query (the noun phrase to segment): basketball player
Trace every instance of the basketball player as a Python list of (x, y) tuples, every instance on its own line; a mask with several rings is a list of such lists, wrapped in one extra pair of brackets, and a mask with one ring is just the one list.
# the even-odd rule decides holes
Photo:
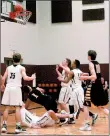
[[(59, 98), (58, 102), (61, 110), (66, 110), (64, 111), (69, 112), (68, 108), (66, 104), (69, 98), (69, 92), (68, 85), (70, 85), (62, 82), (61, 81), (61, 86), (62, 86), (60, 91)], [(71, 65), (71, 60), (67, 58), (62, 62), (62, 64), (65, 68), (66, 69), (70, 71)], [(56, 71), (58, 75), (59, 76), (63, 78), (64, 80), (67, 76), (68, 78), (68, 73), (66, 73), (64, 69), (62, 72), (62, 74), (60, 73), (58, 69), (59, 69), (59, 68), (58, 64), (56, 67)]]
[[(79, 78), (82, 73), (82, 71), (80, 69), (80, 64), (79, 60), (75, 60), (72, 65), (73, 70), (69, 71), (66, 71), (70, 74), (69, 75), (66, 79), (64, 79), (60, 77), (57, 78), (62, 82), (67, 83), (71, 80), (72, 80), (72, 88), (70, 92), (70, 98), (69, 102), (70, 108), (70, 114), (71, 112), (74, 113), (74, 110), (77, 112), (75, 113), (79, 112), (79, 109), (83, 110), (84, 95), (84, 91), (82, 87), (82, 83), (79, 79)], [(71, 119), (71, 122), (74, 122), (74, 119)], [(61, 67), (66, 70), (62, 65)], [(73, 109), (74, 107), (75, 109)]]
[(20, 112), (21, 112), (21, 117), (22, 123), (28, 127), (35, 128), (39, 128), (53, 126), (54, 124), (58, 124), (61, 125), (60, 120), (60, 118), (70, 118), (74, 116), (73, 114), (63, 114), (55, 113), (54, 111), (50, 110), (48, 111), (40, 117), (38, 116), (36, 116), (32, 114), (28, 111), (26, 110), (24, 105), (23, 105)]
[(31, 101), (42, 105), (43, 106), (44, 106), (47, 111), (50, 110), (54, 110), (52, 111), (57, 112), (58, 111), (57, 107), (57, 103), (56, 102), (51, 96), (44, 94), (45, 90), (41, 88), (37, 87), (38, 88), (32, 88), (29, 86), (24, 86), (23, 88), (23, 92), (26, 92), (28, 94), (28, 98), (25, 104), (25, 108), (28, 109), (29, 105), (30, 105)]
[(101, 75), (100, 64), (96, 61), (95, 60), (97, 55), (96, 51), (92, 50), (89, 50), (88, 53), (88, 60), (90, 61), (89, 66), (89, 72), (90, 70), (89, 76), (83, 76), (85, 75), (80, 76), (80, 80), (89, 80), (90, 82), (89, 86), (89, 90), (86, 91), (84, 106), (85, 120), (84, 126), (83, 126), (79, 129), (83, 131), (91, 130), (89, 118), (89, 114), (88, 107), (91, 107), (91, 102), (106, 114), (108, 115), (109, 114), (109, 110), (105, 109), (106, 108), (102, 107), (108, 103), (108, 98), (107, 98), (103, 88), (103, 86), (101, 82)]
[[(73, 101), (73, 100), (76, 95), (77, 94), (73, 94), (72, 91), (74, 87), (74, 83), (73, 85), (74, 82), (72, 78), (70, 86), (72, 85), (72, 86), (70, 90), (70, 98), (71, 98), (69, 102), (69, 106), (70, 114), (73, 114), (73, 112), (75, 116), (73, 116), (77, 119), (78, 119), (80, 112), (80, 107), (79, 109), (75, 108), (77, 107)], [(96, 120), (98, 116), (98, 115), (93, 113), (89, 111), (89, 115), (92, 119), (92, 125), (94, 125)], [(82, 87), (84, 91), (84, 95), (87, 89), (87, 85), (86, 81), (82, 81)], [(75, 124), (75, 122), (74, 118), (69, 118), (71, 119), (67, 122), (70, 124)], [(64, 69), (66, 68), (61, 65), (58, 65), (63, 69), (69, 74), (71, 74), (71, 71), (69, 71), (66, 69)], [(82, 73), (82, 75), (88, 75), (88, 73)], [(73, 68), (73, 69), (77, 67), (75, 66), (74, 68), (74, 64), (72, 68)], [(80, 70), (80, 66), (79, 64), (79, 68)], [(76, 61), (77, 63), (77, 60)]]
[(21, 66), (20, 63), (21, 59), (21, 55), (19, 53), (15, 53), (13, 56), (13, 65), (7, 67), (7, 68), (4, 74), (3, 79), (3, 84), (4, 84), (6, 79), (7, 79), (7, 83), (6, 86), (2, 99), (2, 105), (6, 106), (5, 107), (5, 110), (3, 114), (3, 123), (2, 127), (1, 132), (6, 133), (7, 131), (7, 123), (9, 107), (12, 106), (14, 106), (16, 109), (15, 117), (16, 121), (16, 126), (15, 133), (18, 133), (22, 131), (22, 129), (20, 123), (20, 106), (22, 106), (22, 95), (21, 88), (22, 76), (24, 80), (30, 81), (35, 79), (35, 76), (33, 75), (30, 77), (26, 75), (26, 71), (25, 67)]

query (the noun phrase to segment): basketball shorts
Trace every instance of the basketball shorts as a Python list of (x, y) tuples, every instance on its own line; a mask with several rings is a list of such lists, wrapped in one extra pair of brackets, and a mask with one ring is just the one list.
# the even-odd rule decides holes
[(19, 87), (6, 87), (3, 95), (1, 104), (3, 105), (12, 106), (22, 106), (22, 95), (21, 88)]
[(92, 85), (90, 85), (92, 84), (88, 85), (85, 91), (84, 96), (84, 106), (92, 107), (91, 106), (91, 89)]
[(82, 87), (77, 87), (79, 88), (72, 89), (71, 94), (70, 93), (71, 97), (70, 95), (69, 105), (74, 105), (76, 110), (76, 112), (79, 108), (83, 108), (84, 98), (84, 91)]
[(59, 95), (59, 99), (58, 102), (61, 103), (67, 104), (70, 98), (70, 89), (72, 89), (68, 86), (69, 87), (62, 87)]
[(32, 125), (36, 125), (40, 127), (47, 127), (52, 126), (56, 123), (55, 122), (49, 115), (47, 111), (43, 116), (39, 117), (34, 115), (28, 111), (24, 108), (21, 108), (21, 119), (23, 124), (29, 127), (32, 127)]

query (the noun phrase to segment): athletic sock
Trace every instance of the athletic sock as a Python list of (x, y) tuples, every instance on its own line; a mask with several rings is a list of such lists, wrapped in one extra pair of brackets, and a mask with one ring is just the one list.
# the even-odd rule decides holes
[(3, 121), (3, 124), (7, 124), (7, 121)]
[(70, 106), (72, 105), (69, 105), (70, 114), (73, 114), (74, 112), (74, 105)]
[[(70, 106), (72, 105), (69, 105), (70, 114), (74, 114), (74, 105)], [(71, 118), (70, 116), (70, 121), (71, 119), (74, 120), (74, 116), (72, 116)]]
[(18, 126), (21, 126), (21, 123), (20, 122), (16, 122), (17, 127)]

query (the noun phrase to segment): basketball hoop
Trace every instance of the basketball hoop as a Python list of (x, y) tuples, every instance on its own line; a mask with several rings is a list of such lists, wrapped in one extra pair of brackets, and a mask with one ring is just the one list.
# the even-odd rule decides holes
[[(32, 12), (28, 11), (22, 11), (24, 12), (17, 13), (16, 16), (18, 18), (22, 20), (23, 20), (24, 24), (26, 24), (31, 16), (32, 14)], [(17, 22), (20, 23), (22, 22), (18, 20)]]
[[(32, 14), (32, 12), (31, 11), (27, 11), (23, 10), (21, 13), (20, 11), (14, 12), (10, 12), (10, 18), (13, 19), (18, 18), (17, 23), (24, 24), (25, 25), (28, 21)], [(22, 23), (21, 21), (22, 19)]]

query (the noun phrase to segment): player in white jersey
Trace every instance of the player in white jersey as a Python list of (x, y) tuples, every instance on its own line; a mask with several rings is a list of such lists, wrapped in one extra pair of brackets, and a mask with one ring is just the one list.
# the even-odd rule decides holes
[[(64, 111), (69, 112), (68, 110), (68, 106), (67, 108), (66, 104), (69, 99), (69, 95), (68, 91), (69, 93), (68, 85), (70, 84), (61, 82), (61, 88), (59, 96), (59, 98), (58, 102), (61, 110), (66, 110)], [(70, 71), (71, 64), (71, 60), (67, 58), (62, 62), (62, 64), (65, 68), (66, 69), (69, 71)], [(68, 76), (68, 72), (67, 74), (64, 69), (62, 72), (62, 74), (58, 71), (59, 67), (59, 66), (56, 67), (56, 71), (58, 75), (58, 76), (62, 77), (64, 79)]]
[(1, 132), (6, 133), (7, 131), (7, 120), (8, 116), (9, 106), (13, 106), (16, 107), (16, 111), (15, 115), (16, 121), (16, 127), (15, 132), (18, 133), (22, 131), (22, 129), (20, 123), (20, 106), (22, 106), (22, 94), (21, 89), (22, 83), (21, 85), (22, 79), (23, 78), (25, 80), (30, 81), (36, 78), (35, 77), (33, 74), (31, 77), (30, 77), (26, 75), (26, 72), (25, 67), (21, 66), (20, 63), (21, 59), (21, 55), (19, 53), (15, 53), (13, 56), (13, 65), (7, 67), (7, 68), (2, 79), (3, 79), (3, 84), (4, 84), (6, 79), (7, 79), (7, 83), (6, 86), (2, 99), (2, 105), (6, 106), (5, 107), (5, 109), (3, 115), (3, 123), (2, 127)]
[(74, 105), (76, 113), (79, 109), (83, 109), (84, 97), (84, 91), (82, 87), (82, 81), (79, 79), (81, 74), (82, 74), (82, 71), (80, 69), (80, 62), (77, 60), (75, 60), (72, 65), (73, 70), (69, 71), (67, 71), (64, 67), (60, 66), (65, 70), (66, 70), (66, 72), (70, 75), (65, 79), (64, 79), (60, 77), (57, 78), (62, 82), (67, 83), (71, 80), (72, 80), (72, 88), (70, 94), (70, 96), (69, 105), (72, 106)]
[(28, 127), (35, 128), (40, 128), (53, 126), (55, 124), (63, 125), (62, 124), (60, 121), (60, 118), (70, 118), (74, 116), (73, 114), (69, 114), (65, 112), (65, 113), (62, 114), (58, 113), (53, 112), (55, 111), (50, 110), (45, 113), (41, 116), (38, 116), (34, 115), (27, 110), (25, 108), (24, 103), (23, 105), (20, 112), (21, 112), (21, 120), (24, 125)]

